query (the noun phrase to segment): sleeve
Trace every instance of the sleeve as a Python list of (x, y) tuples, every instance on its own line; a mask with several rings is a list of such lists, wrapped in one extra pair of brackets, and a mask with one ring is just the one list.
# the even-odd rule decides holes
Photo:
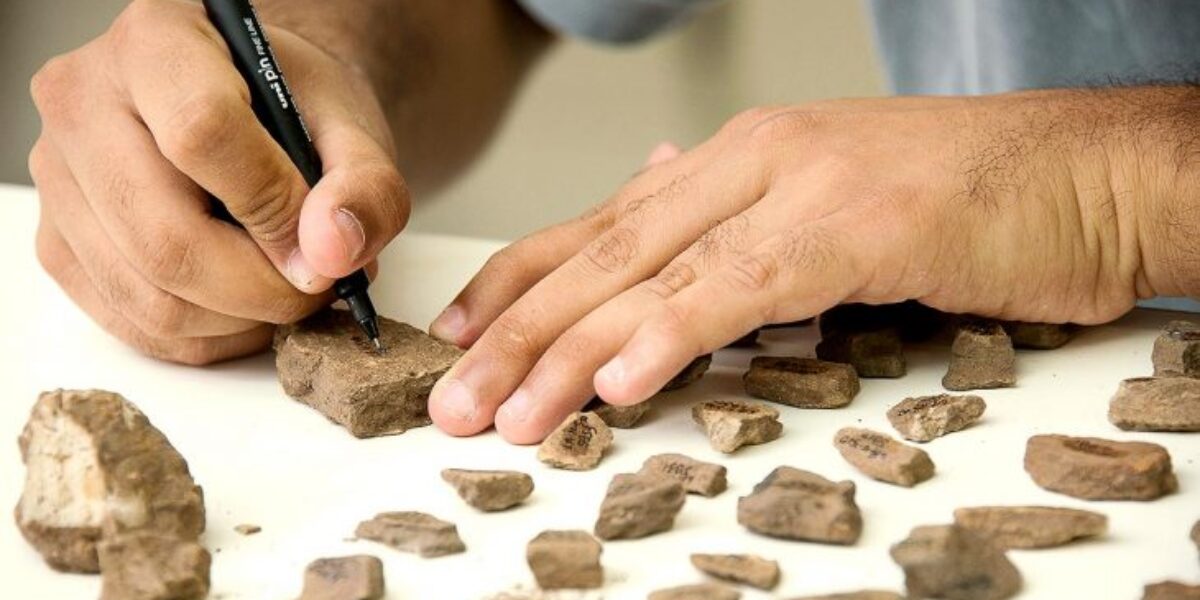
[(556, 32), (606, 43), (619, 44), (640, 41), (683, 22), (700, 11), (722, 0), (517, 0), (531, 16), (548, 28)]

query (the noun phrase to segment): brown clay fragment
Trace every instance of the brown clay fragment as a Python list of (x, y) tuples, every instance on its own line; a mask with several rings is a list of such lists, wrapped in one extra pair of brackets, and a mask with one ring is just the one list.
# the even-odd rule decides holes
[(355, 535), (359, 538), (381, 543), (400, 551), (414, 553), (425, 558), (444, 556), (463, 552), (466, 548), (460, 537), (454, 524), (423, 513), (410, 511), (380, 513), (371, 519), (361, 522), (355, 530)]
[(611, 446), (613, 438), (611, 431), (601, 418), (594, 413), (584, 413), (576, 412), (569, 416), (540, 444), (538, 451), (538, 460), (553, 467), (570, 470), (592, 470), (598, 465), (606, 450)]
[(801, 408), (838, 408), (848, 405), (859, 391), (860, 387), (858, 377), (851, 365), (808, 358), (768, 356), (760, 356), (752, 359), (749, 370), (743, 375), (743, 382), (746, 392), (751, 396)]
[(379, 318), (380, 338), (387, 351), (381, 354), (376, 352), (347, 311), (330, 309), (316, 314), (296, 324), (280, 326), (274, 341), (277, 369), (282, 386), (289, 396), (314, 408), (359, 438), (402, 433), (411, 428), (425, 426), (431, 423), (426, 407), (428, 396), (434, 384), (463, 353), (458, 348), (436, 339), (413, 327), (385, 318)]
[(234, 527), (234, 531), (244, 536), (254, 535), (261, 532), (262, 528), (256, 524), (239, 524)]
[(986, 409), (986, 404), (980, 396), (939, 394), (940, 395), (907, 398), (891, 408), (886, 414), (891, 425), (907, 440), (919, 442), (927, 442), (950, 433), (962, 430), (968, 427), (980, 418)]
[(906, 539), (892, 546), (890, 552), (893, 559), (904, 570), (907, 593), (911, 598), (945, 598), (949, 600), (1000, 600), (1014, 596), (1021, 588), (1022, 582), (1020, 574), (1002, 550), (974, 532), (952, 525), (937, 525), (915, 527)]
[(843, 428), (835, 434), (834, 445), (845, 459), (863, 473), (877, 480), (907, 487), (911, 487), (932, 477), (935, 470), (934, 464), (924, 450), (903, 444), (884, 434), (863, 428)]
[(1173, 376), (1200, 377), (1200, 324), (1180, 320), (1169, 322), (1155, 342), (1152, 355), (1155, 376)]
[(738, 502), (738, 522), (749, 530), (772, 537), (846, 545), (855, 543), (861, 535), (862, 519), (860, 511), (854, 500), (855, 486), (852, 481), (833, 482), (813, 473), (790, 467), (782, 466), (777, 468), (755, 487), (750, 495), (740, 498)]
[(1038, 323), (1012, 321), (1002, 322), (1003, 328), (1010, 338), (1015, 348), (1045, 350), (1059, 348), (1071, 340), (1079, 329), (1078, 325), (1070, 324)]
[[(195, 558), (195, 574), (204, 576), (195, 589), (207, 589), (207, 569), (199, 570), (203, 548), (194, 544), (205, 527), (205, 512), (201, 488), (194, 483), (185, 460), (137, 407), (116, 393), (98, 390), (59, 390), (41, 393), (18, 440), (26, 472), (24, 487), (13, 516), (23, 536), (55, 570), (96, 574), (106, 565), (114, 570), (110, 586), (122, 590), (125, 575), (138, 571), (157, 558), (144, 555), (147, 544), (166, 549), (167, 541), (147, 536), (167, 537), (182, 549), (164, 553), (162, 561)], [(147, 589), (154, 588), (153, 571), (148, 571)], [(176, 576), (180, 571), (164, 569), (163, 577)], [(106, 561), (99, 553), (105, 546), (108, 550)], [(170, 587), (176, 584), (162, 580), (161, 585)], [(167, 567), (186, 565), (172, 562)]]
[(636, 428), (650, 409), (650, 402), (646, 401), (626, 406), (619, 406), (606, 403), (596, 397), (584, 408), (582, 412), (591, 412), (597, 415), (611, 428), (627, 429)]
[(891, 327), (872, 331), (837, 332), (824, 335), (814, 350), (820, 360), (850, 364), (861, 378), (895, 378), (903, 376), (906, 372), (906, 365), (901, 338), (898, 329)]
[(382, 562), (377, 557), (369, 555), (355, 555), (351, 556), (316, 559), (306, 567), (304, 579), (304, 586), (299, 600), (378, 600), (384, 597), (385, 587)]
[(693, 420), (704, 429), (713, 448), (724, 453), (732, 453), (743, 446), (760, 444), (776, 440), (781, 434), (782, 430), (778, 410), (762, 404), (716, 400), (710, 400), (694, 405), (692, 411)]
[(601, 587), (603, 583), (603, 571), (600, 561), (602, 546), (590, 533), (580, 530), (548, 530), (540, 533), (529, 542), (526, 549), (526, 558), (539, 587), (546, 590), (563, 589), (588, 589)]
[(969, 320), (959, 326), (951, 348), (951, 358), (947, 372), (942, 381), (944, 388), (954, 391), (1008, 387), (1016, 385), (1015, 366), (1015, 352), (1011, 341), (1001, 325), (995, 322), (976, 320)]
[(98, 551), (102, 580), (100, 600), (200, 600), (208, 595), (211, 557), (207, 550), (195, 541), (146, 530), (140, 530), (109, 537), (100, 542)]
[(533, 480), (529, 475), (516, 471), (502, 471), (451, 469), (445, 469), (440, 473), (443, 480), (452, 485), (458, 494), (466, 503), (479, 510), (488, 512), (505, 510), (519, 504), (532, 493), (534, 486)]
[(955, 525), (974, 531), (1004, 549), (1025, 549), (1048, 548), (1064, 545), (1078, 539), (1103, 535), (1107, 530), (1107, 516), (1096, 512), (1059, 507), (1025, 506), (981, 506), (955, 509), (954, 514)]
[(838, 593), (799, 597), (790, 600), (905, 600), (904, 597), (894, 592), (879, 590), (863, 590), (859, 591)]
[(749, 554), (691, 554), (690, 561), (697, 569), (713, 577), (766, 590), (774, 589), (778, 585), (780, 577), (780, 568), (776, 561)]
[(647, 596), (647, 600), (737, 600), (741, 599), (741, 592), (723, 585), (711, 583), (703, 583), (680, 586), (653, 591)]
[(1197, 548), (1197, 551), (1200, 552), (1200, 520), (1197, 521), (1193, 526), (1190, 533), (1190, 538)]
[(1117, 392), (1110, 402), (1108, 414), (1109, 421), (1120, 429), (1137, 431), (1200, 432), (1200, 379), (1189, 377), (1142, 377), (1127, 379), (1120, 383)]
[(1200, 600), (1200, 585), (1189, 585), (1174, 581), (1164, 581), (1145, 585), (1142, 600)]
[(681, 454), (669, 453), (651, 456), (644, 462), (640, 472), (674, 479), (680, 482), (687, 493), (710, 497), (716, 496), (727, 489), (726, 468), (721, 465), (700, 461)]
[(1177, 482), (1172, 470), (1171, 459), (1165, 448), (1156, 444), (1144, 442), (1120, 442), (1090, 437), (1073, 437), (1061, 435), (1037, 435), (1028, 439), (1024, 461), (1025, 469), (1037, 485), (1048, 490), (1087, 500), (1152, 500), (1176, 490)]
[(711, 365), (712, 359), (712, 354), (706, 354), (693, 359), (681, 372), (677, 374), (669, 381), (663, 387), (660, 391), (674, 391), (688, 386), (701, 378)]
[(640, 473), (636, 474), (617, 474), (611, 481), (601, 507), (594, 529), (594, 534), (602, 540), (635, 539), (668, 530), (672, 527), (676, 516), (683, 507), (686, 495), (682, 485), (675, 479), (654, 474)]

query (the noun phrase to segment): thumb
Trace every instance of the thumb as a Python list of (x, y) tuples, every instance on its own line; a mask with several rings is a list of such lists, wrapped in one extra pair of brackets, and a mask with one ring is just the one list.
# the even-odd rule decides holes
[(305, 260), (319, 275), (329, 278), (343, 277), (368, 264), (406, 225), (410, 207), (410, 198), (406, 184), (389, 155), (372, 136), (351, 124), (334, 126), (320, 133), (317, 144), (325, 164), (325, 174), (304, 201), (299, 220), (299, 244)]

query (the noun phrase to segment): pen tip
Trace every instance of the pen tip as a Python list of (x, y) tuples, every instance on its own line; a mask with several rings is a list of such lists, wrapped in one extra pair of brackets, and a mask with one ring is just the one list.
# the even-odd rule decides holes
[(385, 349), (379, 337), (377, 337), (372, 339), (377, 354), (385, 354)]

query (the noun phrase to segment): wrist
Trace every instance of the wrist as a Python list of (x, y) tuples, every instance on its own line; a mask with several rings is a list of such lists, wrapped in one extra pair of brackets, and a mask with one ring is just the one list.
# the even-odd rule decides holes
[(1131, 89), (1130, 118), (1121, 148), (1111, 151), (1114, 164), (1121, 165), (1123, 178), (1114, 178), (1114, 185), (1120, 186), (1115, 196), (1136, 219), (1141, 268), (1139, 276), (1139, 293), (1140, 297), (1169, 296), (1200, 297), (1200, 163), (1197, 159), (1200, 148), (1200, 89), (1188, 86), (1155, 86)]

